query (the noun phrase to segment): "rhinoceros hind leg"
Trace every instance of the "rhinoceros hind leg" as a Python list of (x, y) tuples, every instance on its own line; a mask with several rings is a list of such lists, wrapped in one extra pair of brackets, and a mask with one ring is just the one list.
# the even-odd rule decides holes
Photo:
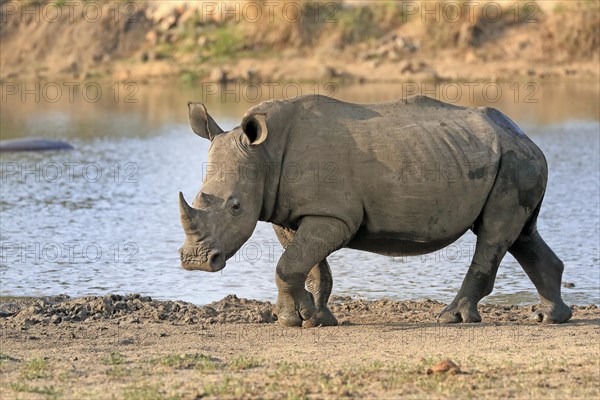
[(458, 322), (470, 323), (481, 322), (481, 317), (477, 309), (478, 302), (484, 297), (491, 293), (493, 288), (498, 267), (507, 250), (508, 245), (493, 245), (486, 242), (486, 237), (479, 232), (474, 256), (460, 289), (453, 301), (446, 307), (441, 312), (437, 317), (440, 322), (453, 323), (460, 323)]
[(503, 157), (500, 169), (486, 203), (473, 230), (477, 236), (477, 240), (473, 259), (458, 293), (452, 302), (438, 315), (438, 319), (444, 322), (481, 322), (481, 317), (477, 310), (477, 305), (480, 300), (492, 292), (499, 264), (509, 249), (520, 236), (531, 229), (535, 222), (545, 187), (545, 178), (541, 175), (527, 180), (516, 177), (515, 171), (531, 170), (536, 165), (530, 165), (527, 157), (519, 158), (511, 155)]
[[(338, 321), (328, 308), (327, 306), (333, 285), (332, 273), (328, 263), (325, 259), (313, 267), (307, 276), (306, 285), (311, 298), (317, 310), (316, 315), (308, 321), (303, 321), (303, 327), (324, 326), (334, 326), (338, 325)], [(295, 233), (293, 230), (273, 224), (273, 228), (281, 244), (285, 248), (290, 244), (294, 237)]]
[(540, 310), (536, 310), (532, 317), (539, 322), (548, 323), (563, 323), (569, 320), (572, 315), (572, 311), (563, 301), (561, 297), (561, 283), (564, 266), (562, 262), (554, 253), (544, 241), (536, 230), (527, 234), (522, 234), (509, 249), (510, 253), (514, 256), (521, 265), (535, 286), (540, 296), (542, 306)]
[(306, 282), (306, 286), (310, 294), (317, 309), (317, 313), (315, 317), (309, 321), (304, 321), (303, 327), (322, 326), (334, 326), (338, 325), (337, 320), (328, 308), (327, 304), (332, 290), (333, 282), (332, 276), (329, 264), (325, 259), (313, 267), (309, 273)]

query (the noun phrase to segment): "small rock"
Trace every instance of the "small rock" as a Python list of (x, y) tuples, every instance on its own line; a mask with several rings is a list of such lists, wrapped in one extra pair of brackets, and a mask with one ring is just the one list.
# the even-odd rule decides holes
[(249, 82), (252, 82), (257, 80), (257, 74), (255, 70), (253, 69), (248, 69), (244, 70), (241, 76), (242, 79)]
[(149, 59), (148, 53), (144, 51), (142, 51), (142, 52), (138, 54), (138, 61), (144, 63), (148, 61)]
[(575, 284), (571, 282), (564, 282), (563, 285), (563, 287), (568, 288), (574, 288), (575, 286)]
[(448, 372), (454, 374), (460, 373), (460, 369), (459, 366), (449, 359), (446, 359), (436, 364), (427, 370), (428, 375), (435, 373), (443, 373)]
[(62, 318), (57, 315), (53, 315), (49, 321), (55, 324), (60, 324), (62, 322)]
[(468, 63), (472, 63), (476, 62), (477, 58), (476, 54), (471, 50), (467, 52), (465, 56), (465, 62)]
[(145, 36), (146, 40), (150, 43), (150, 45), (154, 46), (158, 44), (158, 35), (156, 31), (155, 30), (151, 30), (147, 32)]
[(530, 311), (531, 312), (535, 312), (537, 310), (537, 306), (536, 305), (532, 305), (529, 307)]
[(175, 15), (170, 15), (165, 18), (162, 21), (158, 26), (158, 29), (163, 32), (168, 30), (175, 26), (175, 25), (177, 21), (177, 16)]

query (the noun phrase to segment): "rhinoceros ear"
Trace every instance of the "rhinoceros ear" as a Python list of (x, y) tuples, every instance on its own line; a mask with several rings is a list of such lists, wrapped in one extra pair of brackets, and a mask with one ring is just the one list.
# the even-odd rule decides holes
[(267, 138), (268, 134), (268, 130), (266, 122), (266, 114), (251, 114), (246, 116), (245, 116), (242, 122), (242, 127), (243, 131), (251, 145), (257, 145), (263, 143)]
[(201, 103), (188, 102), (189, 116), (190, 124), (194, 132), (198, 135), (212, 141), (214, 137), (224, 132), (208, 113), (205, 106)]

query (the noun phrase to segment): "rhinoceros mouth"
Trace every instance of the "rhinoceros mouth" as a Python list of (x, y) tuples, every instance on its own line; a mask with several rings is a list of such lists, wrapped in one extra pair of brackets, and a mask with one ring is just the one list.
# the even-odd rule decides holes
[(183, 247), (179, 250), (182, 269), (188, 270), (200, 270), (210, 272), (216, 272), (223, 269), (225, 266), (225, 258), (217, 251), (212, 251), (200, 248), (193, 248)]

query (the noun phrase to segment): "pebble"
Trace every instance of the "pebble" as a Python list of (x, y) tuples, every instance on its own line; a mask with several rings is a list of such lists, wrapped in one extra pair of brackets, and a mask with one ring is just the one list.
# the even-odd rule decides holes
[(441, 361), (433, 366), (426, 371), (428, 375), (435, 373), (443, 373), (448, 372), (452, 374), (460, 373), (460, 367), (450, 359), (446, 359)]

